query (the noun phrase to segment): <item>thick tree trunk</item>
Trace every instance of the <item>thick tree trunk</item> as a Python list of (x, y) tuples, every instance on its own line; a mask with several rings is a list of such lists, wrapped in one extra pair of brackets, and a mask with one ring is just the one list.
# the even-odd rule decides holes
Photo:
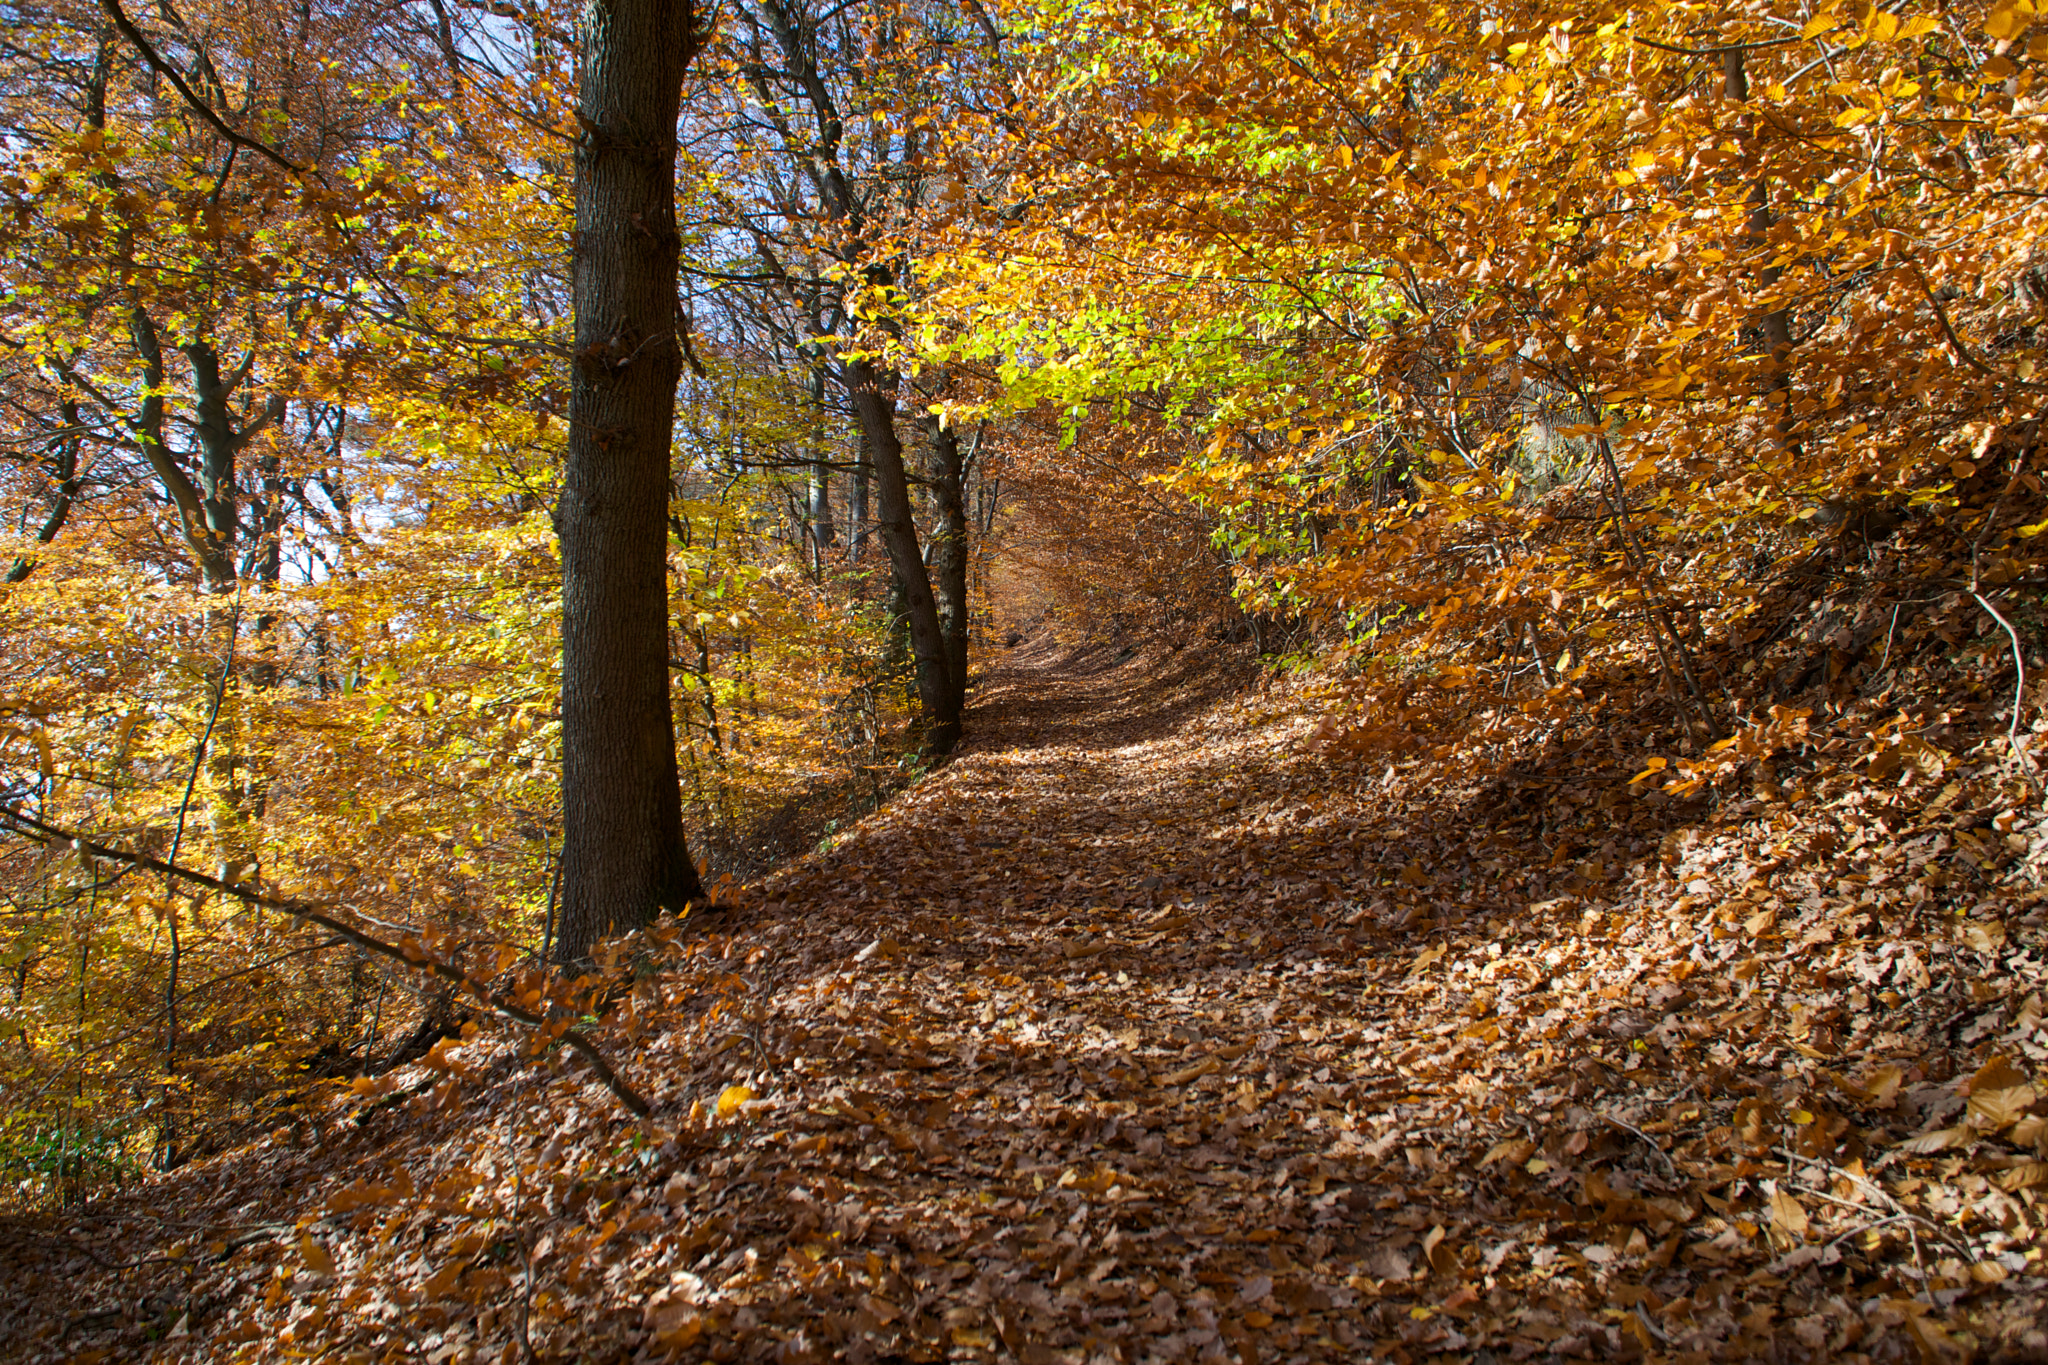
[(129, 420), (132, 434), (177, 510), (181, 531), (207, 592), (231, 593), (235, 585), (235, 569), (229, 545), (216, 534), (204, 500), (170, 452), (164, 436), (166, 375), (164, 359), (154, 320), (139, 303), (129, 312), (131, 335), (142, 363), (141, 376), (146, 392), (137, 414)]
[(938, 519), (929, 548), (940, 627), (948, 663), (948, 678), (955, 715), (964, 708), (969, 640), (968, 550), (968, 521), (964, 497), (965, 456), (956, 431), (933, 420), (929, 430), (933, 455), (931, 478)]
[(575, 255), (575, 349), (567, 460), (558, 518), (563, 564), (563, 891), (557, 961), (581, 962), (601, 938), (641, 926), (660, 911), (705, 900), (682, 830), (669, 673), (667, 522), (674, 395), (683, 359), (676, 332), (678, 243), (674, 204), (676, 131), (683, 74), (699, 43), (694, 6), (661, 0), (589, 0), (581, 61)]
[(848, 360), (842, 375), (863, 430), (873, 467), (876, 498), (876, 527), (902, 590), (916, 668), (918, 694), (926, 725), (925, 751), (934, 755), (950, 752), (960, 736), (960, 694), (951, 681), (950, 666), (931, 584), (918, 542), (900, 441), (896, 432), (893, 399), (884, 380), (865, 360)]

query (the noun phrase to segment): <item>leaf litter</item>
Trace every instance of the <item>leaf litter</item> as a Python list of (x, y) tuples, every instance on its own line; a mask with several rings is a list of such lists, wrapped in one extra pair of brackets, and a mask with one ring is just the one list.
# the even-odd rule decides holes
[(736, 909), (651, 934), (625, 959), (634, 984), (596, 1032), (657, 1103), (653, 1119), (631, 1120), (570, 1064), (523, 1062), (512, 1039), (471, 1029), (407, 1073), (363, 1083), (264, 1140), (85, 1209), (8, 1226), (0, 1339), (22, 1360), (1006, 1360), (1060, 1362), (1786, 1358), (1932, 1361), (2042, 1352), (2041, 1191), (2047, 1187), (2040, 809), (1988, 739), (1965, 749), (1950, 717), (1909, 717), (1885, 730), (1793, 716), (1705, 785), (1620, 752), (1551, 746), (1484, 774), (1342, 757), (1314, 743), (1316, 705), (1218, 654), (1065, 649), (1041, 637), (982, 679), (964, 753), (828, 848), (758, 883)]

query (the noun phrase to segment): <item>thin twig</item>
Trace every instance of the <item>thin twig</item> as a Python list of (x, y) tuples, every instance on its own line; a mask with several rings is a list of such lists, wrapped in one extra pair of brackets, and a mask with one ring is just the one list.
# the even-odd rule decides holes
[(2019, 731), (2024, 701), (2026, 674), (2022, 643), (2014, 627), (1981, 592), (1981, 547), (1991, 532), (2008, 496), (2021, 478), (2026, 457), (2023, 453), (2015, 457), (2008, 479), (1989, 509), (1971, 544), (1971, 575), (1968, 591), (1977, 604), (2003, 629), (2009, 640), (2016, 671), (2015, 689), (2008, 735), (2009, 744), (2022, 770), (2038, 784), (2038, 766), (2020, 743)]
[[(1894, 1210), (1900, 1219), (1926, 1227), (1969, 1260), (1976, 1261), (1977, 1255), (1967, 1243), (1955, 1240), (1939, 1224), (1904, 1209), (1895, 1198), (1876, 1183), (1823, 1159), (1803, 1156), (1781, 1146), (1777, 1151), (1788, 1160), (1788, 1173), (1792, 1162), (1818, 1167), (1830, 1176), (1840, 1177)], [(1867, 1211), (1867, 1206), (1843, 1200), (1827, 1192), (1800, 1185), (1800, 1189), (1834, 1203), (1860, 1211)]]
[(2026, 675), (2021, 641), (2011, 623), (1980, 593), (1973, 590), (1971, 594), (1976, 603), (2003, 629), (2009, 640), (2016, 670), (2016, 679), (2011, 718), (2008, 730), (2009, 744), (2018, 762), (2029, 776), (2037, 776), (2038, 768), (2034, 760), (2020, 741), (2019, 732), (2023, 706)]
[(1913, 1215), (1899, 1214), (1879, 1219), (1862, 1225), (1843, 1233), (1828, 1243), (1826, 1250), (1833, 1250), (1849, 1239), (1883, 1227), (1900, 1224), (1910, 1224), (1913, 1220)]
[(1662, 1147), (1643, 1131), (1633, 1125), (1609, 1115), (1602, 1115), (1603, 1119), (1611, 1125), (1633, 1135), (1651, 1149), (1664, 1164), (1673, 1181), (1682, 1183), (1682, 1178), (1674, 1163)]
[(1632, 35), (1632, 41), (1637, 44), (1672, 53), (1691, 56), (1713, 56), (1725, 53), (1774, 48), (1796, 44), (1806, 40), (1802, 37), (1752, 41), (1718, 45), (1700, 48), (1686, 47)]

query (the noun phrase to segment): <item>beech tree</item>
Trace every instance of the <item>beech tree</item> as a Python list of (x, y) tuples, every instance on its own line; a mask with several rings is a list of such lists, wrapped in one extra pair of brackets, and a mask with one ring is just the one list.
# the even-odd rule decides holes
[[(811, 6), (803, 0), (749, 0), (737, 6), (715, 54), (724, 85), (706, 94), (724, 105), (707, 113), (692, 153), (708, 162), (704, 214), (712, 220), (711, 246), (725, 252), (697, 269), (748, 300), (750, 314), (807, 357), (843, 398), (861, 448), (859, 468), (873, 494), (874, 532), (888, 560), (912, 657), (926, 753), (944, 754), (958, 743), (966, 678), (966, 521), (962, 503), (963, 448), (954, 433), (932, 420), (931, 403), (945, 392), (943, 365), (918, 371), (903, 325), (904, 309), (924, 288), (920, 261), (936, 227), (961, 211), (968, 175), (952, 125), (975, 121), (974, 98), (989, 39), (954, 13), (883, 0), (860, 6)], [(920, 484), (931, 492), (934, 531), (920, 534)], [(931, 448), (930, 468), (919, 469), (918, 436)]]
[(579, 85), (574, 283), (575, 331), (567, 463), (557, 517), (562, 556), (563, 892), (558, 961), (582, 960), (599, 939), (706, 898), (682, 829), (669, 675), (668, 510), (675, 393), (684, 357), (677, 322), (676, 130), (684, 72), (706, 36), (696, 7), (657, 0), (596, 0), (586, 8)]

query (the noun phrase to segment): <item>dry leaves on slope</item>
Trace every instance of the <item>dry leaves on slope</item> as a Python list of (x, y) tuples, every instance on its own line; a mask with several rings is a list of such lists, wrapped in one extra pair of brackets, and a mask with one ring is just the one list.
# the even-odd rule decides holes
[[(1136, 669), (1120, 680), (1026, 671), (988, 687), (979, 745), (821, 855), (757, 887), (754, 908), (717, 932), (669, 937), (631, 1010), (632, 1068), (661, 1100), (655, 1122), (625, 1122), (569, 1069), (532, 1083), (488, 1037), (445, 1050), (454, 1077), (357, 1127), (331, 1111), (309, 1147), (279, 1140), (137, 1194), (126, 1229), (178, 1260), (117, 1276), (74, 1258), (83, 1306), (47, 1323), (32, 1353), (51, 1360), (94, 1348), (196, 1358), (336, 1351), (376, 1359), (566, 1358), (638, 1353), (652, 1359), (1206, 1359), (1713, 1357), (1762, 1352), (1916, 1360), (2027, 1342), (2044, 1288), (2035, 1228), (2043, 1173), (2042, 919), (2019, 854), (1957, 836), (1997, 827), (2016, 797), (1991, 763), (1958, 758), (1935, 778), (1876, 787), (1846, 766), (1804, 791), (1701, 808), (1629, 792), (1630, 765), (1528, 768), (1512, 790), (1420, 788), (1338, 768), (1288, 745), (1306, 722), (1217, 703), (1180, 725), (1151, 726)], [(1004, 743), (1004, 705), (1026, 689), (1070, 708), (1036, 749)], [(177, 1199), (189, 1231), (138, 1218)]]

